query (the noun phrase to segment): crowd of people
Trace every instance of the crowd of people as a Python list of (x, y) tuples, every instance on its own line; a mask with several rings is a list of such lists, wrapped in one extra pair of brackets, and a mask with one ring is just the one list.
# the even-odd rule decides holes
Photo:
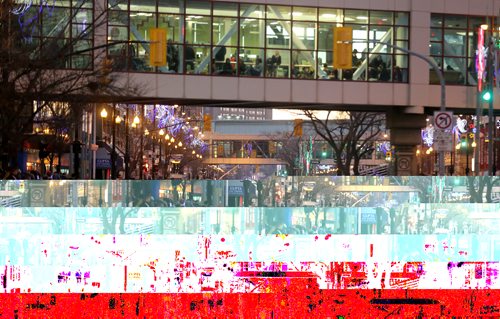
[[(232, 76), (238, 75), (243, 76), (247, 76), (288, 77), (288, 65), (282, 65), (282, 57), (278, 49), (265, 60), (258, 55), (251, 58), (248, 50), (240, 55), (236, 49), (233, 54), (228, 54), (227, 49), (223, 44), (214, 48), (210, 71), (213, 75)], [(365, 58), (359, 57), (360, 53), (354, 48), (352, 56), (352, 69), (339, 71), (326, 63), (322, 63), (320, 58), (317, 71), (314, 65), (302, 65), (300, 61), (301, 53), (298, 51), (292, 51), (291, 69), (290, 70), (292, 78), (303, 79), (314, 79), (317, 77), (320, 79), (341, 80), (353, 80), (354, 74), (358, 68), (362, 66)], [(404, 80), (403, 70), (398, 66), (391, 67), (389, 63), (383, 59), (381, 55), (373, 55), (367, 64), (366, 69), (356, 78), (360, 80), (377, 81), (388, 82), (386, 81), (403, 82)], [(167, 43), (167, 59), (169, 72), (180, 72), (179, 68), (179, 63), (180, 55), (177, 46), (169, 39)], [(197, 55), (194, 49), (191, 45), (186, 45), (184, 55), (186, 72), (191, 73), (195, 72), (196, 65), (199, 65), (201, 57)]]
[(29, 170), (23, 173), (19, 168), (14, 166), (4, 170), (0, 167), (0, 179), (7, 180), (58, 180), (71, 179), (71, 177), (64, 173), (61, 173), (57, 171), (53, 172), (49, 171), (42, 173), (36, 170)]

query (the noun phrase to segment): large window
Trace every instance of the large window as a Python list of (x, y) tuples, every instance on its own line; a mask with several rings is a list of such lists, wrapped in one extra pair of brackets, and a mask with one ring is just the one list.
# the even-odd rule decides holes
[[(471, 17), (459, 15), (454, 15), (432, 14), (431, 18), (430, 41), (430, 55), (441, 68), (444, 74), (446, 84), (477, 85), (476, 54), (478, 39), (478, 31), (481, 25), (488, 25), (491, 20), (486, 17)], [(430, 70), (430, 84), (439, 84), (439, 79), (435, 71)], [(491, 24), (488, 29), (491, 29)]]
[[(206, 0), (130, 0), (130, 7), (122, 6), (117, 7), (118, 18), (110, 18), (108, 30), (115, 34), (108, 37), (109, 41), (121, 41), (120, 34), (124, 32), (135, 47), (122, 49), (127, 54), (120, 68), (135, 71), (149, 71), (209, 75), (306, 79), (408, 82), (408, 57), (404, 52), (388, 48), (383, 42), (408, 49), (409, 33), (409, 14), (404, 12), (334, 9), (307, 7), (224, 2), (214, 2)], [(333, 65), (333, 39), (334, 27), (349, 26), (353, 28), (353, 70), (334, 70)], [(148, 31), (150, 27), (166, 28), (168, 37), (167, 59), (168, 67), (148, 68), (147, 60), (148, 48), (143, 42), (148, 40)]]
[(93, 13), (92, 2), (84, 2), (83, 1), (62, 1), (46, 7), (41, 10), (39, 6), (34, 4), (19, 16), (18, 20), (25, 43), (33, 58), (47, 61), (47, 67), (62, 68), (87, 69), (93, 68), (92, 50), (91, 50), (93, 39)]

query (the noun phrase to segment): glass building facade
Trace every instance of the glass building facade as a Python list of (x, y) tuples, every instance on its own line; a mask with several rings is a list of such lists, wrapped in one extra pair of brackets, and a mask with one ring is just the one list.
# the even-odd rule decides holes
[[(397, 82), (409, 82), (408, 55), (402, 51), (372, 41), (378, 41), (406, 49), (410, 49), (409, 20), (410, 12), (324, 8), (225, 2), (214, 2), (206, 0), (109, 0), (107, 18), (107, 55), (112, 59), (114, 71), (149, 72), (227, 76), (283, 78), (317, 80), (343, 80)], [(92, 24), (95, 19), (100, 20), (102, 13), (94, 7), (94, 1), (67, 0), (55, 2), (41, 11), (33, 4), (18, 18), (26, 48), (36, 56), (47, 59), (57, 58), (57, 67), (75, 69), (93, 68), (94, 62), (94, 32), (100, 26)], [(491, 17), (431, 13), (429, 54), (443, 70), (447, 84), (468, 85), (477, 85), (477, 66), (476, 53), (480, 26), (486, 24), (490, 30), (495, 29)], [(353, 28), (353, 49), (352, 54), (353, 68), (349, 70), (337, 70), (333, 68), (333, 39), (334, 27), (347, 26)], [(149, 28), (163, 28), (167, 30), (167, 66), (151, 67), (149, 63)], [(430, 69), (429, 84), (438, 84), (439, 80), (434, 71)], [(65, 56), (53, 57), (54, 52), (68, 52)]]
[[(481, 25), (488, 25), (488, 29), (492, 29), (491, 18), (485, 17), (457, 15), (433, 14), (431, 16), (430, 41), (430, 55), (442, 69), (444, 73), (446, 84), (477, 85), (477, 73), (476, 60), (478, 45), (478, 31)], [(439, 80), (435, 72), (430, 70), (430, 84), (438, 84)], [(488, 41), (486, 37), (485, 43)]]
[[(68, 0), (64, 1), (55, 1), (53, 4), (44, 6), (43, 10), (40, 9), (39, 2), (35, 2), (24, 11), (18, 14), (18, 23), (13, 23), (12, 26), (19, 27), (20, 34), (26, 49), (32, 52), (32, 57), (56, 62), (51, 62), (49, 67), (79, 69), (87, 69), (92, 68), (93, 62), (92, 52), (94, 29), (94, 10), (92, 1), (76, 0)], [(62, 51), (67, 54), (61, 55)]]
[[(225, 76), (260, 77), (304, 79), (346, 80), (408, 82), (408, 56), (402, 52), (391, 49), (382, 44), (374, 44), (370, 42), (374, 40), (399, 46), (408, 49), (409, 37), (409, 12), (401, 12), (337, 9), (206, 1), (202, 0), (157, 0), (143, 1), (131, 0), (127, 3), (109, 3), (108, 33), (109, 55), (114, 61), (115, 70), (127, 71), (177, 73)], [(333, 65), (333, 37), (334, 27), (348, 26), (353, 28), (353, 70), (334, 70)], [(149, 28), (167, 28), (168, 45), (167, 50), (168, 66), (155, 68), (148, 66), (149, 45)], [(122, 45), (121, 41), (130, 40), (130, 45)]]

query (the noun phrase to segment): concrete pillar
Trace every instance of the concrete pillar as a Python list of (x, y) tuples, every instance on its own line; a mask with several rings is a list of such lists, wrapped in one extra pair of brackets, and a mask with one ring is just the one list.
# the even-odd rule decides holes
[(400, 176), (418, 175), (418, 162), (416, 156), (416, 151), (417, 147), (421, 142), (421, 129), (426, 126), (426, 114), (406, 114), (401, 111), (396, 110), (387, 114), (387, 126), (390, 130), (391, 145), (395, 147), (395, 151), (393, 155), (394, 159), (394, 174)]

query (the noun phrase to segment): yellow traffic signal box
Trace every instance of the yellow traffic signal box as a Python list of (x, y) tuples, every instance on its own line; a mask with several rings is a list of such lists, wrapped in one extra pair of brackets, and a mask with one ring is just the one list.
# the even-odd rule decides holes
[(167, 42), (166, 40), (167, 30), (163, 28), (152, 28), (149, 30), (150, 34), (150, 66), (165, 66), (167, 63)]
[(352, 69), (352, 27), (334, 27), (334, 41), (333, 46), (334, 50), (333, 55), (333, 67), (336, 69)]

